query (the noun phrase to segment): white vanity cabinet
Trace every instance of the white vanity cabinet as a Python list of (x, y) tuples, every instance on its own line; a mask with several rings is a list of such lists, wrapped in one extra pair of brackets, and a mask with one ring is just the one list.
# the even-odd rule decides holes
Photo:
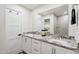
[(23, 37), (24, 42), (23, 45), (23, 49), (26, 53), (31, 54), (76, 54), (76, 52), (68, 49), (66, 48), (61, 47), (48, 43), (36, 40), (32, 38), (27, 37)]
[(30, 54), (31, 52), (31, 41), (32, 39), (27, 37), (23, 37), (24, 42), (23, 45), (23, 49), (26, 53)]
[(42, 43), (41, 50), (41, 54), (75, 54), (75, 51), (74, 51), (64, 48), (50, 44), (43, 42)]
[(55, 54), (55, 50), (57, 50), (53, 47), (51, 46), (53, 45), (43, 42), (42, 42), (41, 49), (41, 54)]

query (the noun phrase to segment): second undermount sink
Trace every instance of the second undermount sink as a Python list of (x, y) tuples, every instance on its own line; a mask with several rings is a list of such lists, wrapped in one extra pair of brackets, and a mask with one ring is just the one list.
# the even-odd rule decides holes
[(47, 39), (48, 42), (52, 43), (56, 43), (56, 44), (68, 47), (73, 48), (78, 48), (74, 46), (70, 43), (69, 42), (57, 39)]

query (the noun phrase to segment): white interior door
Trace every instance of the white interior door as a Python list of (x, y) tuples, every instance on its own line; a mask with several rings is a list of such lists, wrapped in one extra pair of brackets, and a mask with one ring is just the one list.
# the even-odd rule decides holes
[(17, 36), (20, 32), (21, 34), (21, 19), (19, 18), (20, 14), (19, 16), (18, 11), (7, 9), (6, 10), (6, 34), (7, 38), (6, 42), (7, 44), (6, 45), (7, 49), (9, 52), (10, 53), (17, 53), (15, 52), (22, 50), (20, 49), (21, 45), (21, 39), (19, 39), (19, 36)]

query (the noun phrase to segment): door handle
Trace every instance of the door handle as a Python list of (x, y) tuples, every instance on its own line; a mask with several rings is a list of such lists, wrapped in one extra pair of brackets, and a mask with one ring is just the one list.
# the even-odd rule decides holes
[(23, 34), (19, 34), (16, 36), (21, 36)]
[(53, 49), (52, 47), (52, 54), (54, 54)]

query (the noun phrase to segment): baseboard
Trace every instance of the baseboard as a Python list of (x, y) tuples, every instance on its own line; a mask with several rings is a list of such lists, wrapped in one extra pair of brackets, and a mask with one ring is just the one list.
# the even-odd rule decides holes
[(0, 54), (7, 54), (6, 51), (0, 51)]
[(15, 50), (4, 51), (0, 51), (0, 54), (17, 54), (22, 51), (19, 49), (13, 49)]

